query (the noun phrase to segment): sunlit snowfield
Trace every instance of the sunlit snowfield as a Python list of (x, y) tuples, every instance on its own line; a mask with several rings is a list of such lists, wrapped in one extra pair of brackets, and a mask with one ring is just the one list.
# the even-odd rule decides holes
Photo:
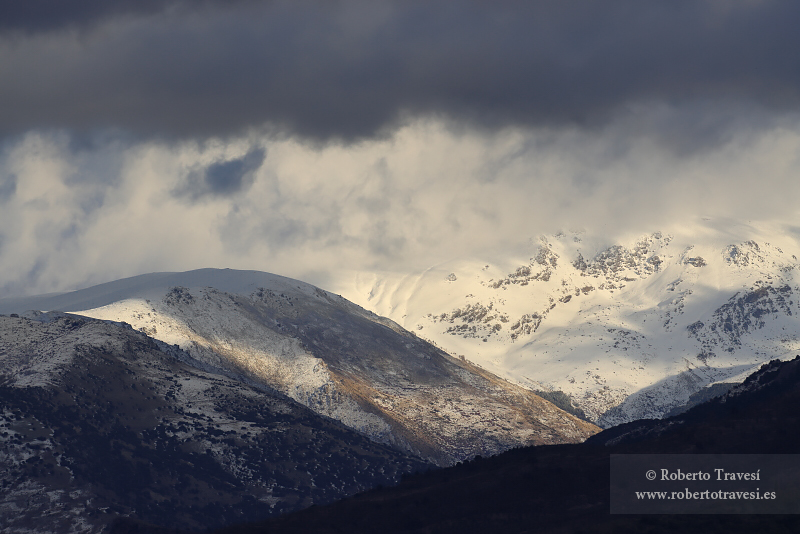
[(445, 262), (419, 273), (353, 273), (338, 287), (343, 294), (366, 307), (391, 318), (456, 355), (463, 356), (502, 376), (534, 389), (551, 388), (566, 391), (589, 414), (606, 426), (638, 418), (659, 417), (686, 401), (691, 393), (713, 382), (738, 382), (762, 363), (775, 358), (790, 359), (800, 350), (798, 265), (799, 243), (777, 225), (741, 225), (729, 220), (717, 221), (711, 219), (678, 228), (675, 233), (659, 232), (609, 246), (607, 241), (583, 232), (563, 232), (542, 237), (509, 255)]

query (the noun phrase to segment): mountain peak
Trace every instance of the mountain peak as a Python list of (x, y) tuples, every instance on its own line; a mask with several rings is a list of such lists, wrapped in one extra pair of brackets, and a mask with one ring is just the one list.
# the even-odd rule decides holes
[(183, 273), (155, 273), (109, 283), (56, 297), (51, 301), (33, 299), (29, 304), (49, 304), (82, 316), (130, 324), (133, 328), (167, 344), (179, 346), (199, 362), (267, 386), (325, 416), (334, 419), (376, 441), (440, 464), (448, 464), (477, 455), (490, 455), (519, 445), (581, 441), (598, 429), (565, 412), (526, 389), (507, 382), (460, 359), (454, 358), (388, 319), (382, 318), (340, 297), (305, 283), (262, 272), (206, 269)]
[(767, 360), (791, 358), (800, 348), (797, 319), (800, 315), (800, 246), (791, 233), (779, 228), (712, 220), (645, 234), (614, 243), (583, 232), (563, 232), (530, 240), (528, 247), (503, 256), (446, 262), (417, 274), (363, 273), (341, 281), (335, 289), (355, 302), (388, 317), (454, 355), (458, 355), (510, 381), (534, 389), (563, 391), (598, 424), (607, 426), (644, 417), (660, 417), (684, 403), (703, 387), (719, 382), (739, 381)]

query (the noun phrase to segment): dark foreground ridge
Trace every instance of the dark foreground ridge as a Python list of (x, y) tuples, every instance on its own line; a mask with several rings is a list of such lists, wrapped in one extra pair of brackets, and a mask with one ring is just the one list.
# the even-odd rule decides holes
[(515, 533), (647, 533), (673, 532), (780, 533), (800, 531), (800, 515), (610, 515), (609, 510), (609, 454), (687, 453), (698, 454), (800, 454), (800, 356), (789, 362), (772, 361), (725, 395), (669, 419), (636, 421), (607, 430), (578, 445), (558, 445), (521, 448), (493, 457), (406, 477), (399, 486), (371, 491), (328, 506), (318, 506), (261, 523), (222, 529), (218, 534), (361, 533), (463, 533), (492, 532)]

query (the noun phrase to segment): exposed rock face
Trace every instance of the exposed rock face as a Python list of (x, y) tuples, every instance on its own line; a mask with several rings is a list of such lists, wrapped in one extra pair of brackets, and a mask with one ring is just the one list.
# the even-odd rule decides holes
[[(613, 245), (581, 232), (561, 233), (536, 239), (510, 256), (447, 262), (417, 274), (360, 273), (336, 287), (348, 298), (378, 313), (384, 314), (455, 355), (461, 355), (495, 374), (535, 390), (562, 391), (595, 422), (605, 427), (640, 418), (658, 418), (685, 404), (694, 393), (716, 382), (737, 382), (767, 360), (791, 358), (800, 348), (800, 244), (792, 232), (734, 226), (722, 222), (677, 235), (657, 232)], [(456, 273), (458, 280), (445, 284), (441, 279), (445, 273)]]
[(0, 522), (3, 532), (99, 533), (118, 517), (129, 517), (162, 526), (199, 529), (259, 519), (281, 512), (332, 501), (377, 485), (397, 482), (402, 474), (425, 467), (423, 462), (371, 441), (286, 398), (219, 373), (174, 347), (166, 347), (141, 333), (118, 325), (66, 316), (45, 323), (22, 318), (0, 317)]
[(744, 292), (737, 292), (726, 303), (715, 310), (707, 324), (699, 321), (686, 326), (690, 335), (702, 343), (703, 348), (710, 353), (714, 350), (732, 352), (738, 347), (742, 346), (742, 338), (748, 334), (765, 327), (768, 320), (779, 314), (788, 317), (793, 315), (794, 302), (790, 299), (795, 298), (793, 288), (788, 285), (777, 286), (759, 285)]

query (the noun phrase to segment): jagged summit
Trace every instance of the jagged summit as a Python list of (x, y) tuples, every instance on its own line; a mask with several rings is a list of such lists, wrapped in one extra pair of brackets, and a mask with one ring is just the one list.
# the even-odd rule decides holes
[(582, 409), (604, 427), (644, 417), (660, 417), (688, 401), (691, 395), (711, 383), (740, 381), (766, 360), (791, 358), (800, 348), (800, 279), (798, 275), (800, 246), (793, 230), (778, 226), (758, 226), (727, 221), (703, 221), (614, 243), (583, 232), (561, 232), (531, 240), (526, 248), (490, 259), (449, 261), (418, 273), (357, 273), (341, 280), (334, 289), (359, 304), (388, 317), (453, 354), (462, 355), (491, 372), (532, 389), (552, 389), (567, 392)]

